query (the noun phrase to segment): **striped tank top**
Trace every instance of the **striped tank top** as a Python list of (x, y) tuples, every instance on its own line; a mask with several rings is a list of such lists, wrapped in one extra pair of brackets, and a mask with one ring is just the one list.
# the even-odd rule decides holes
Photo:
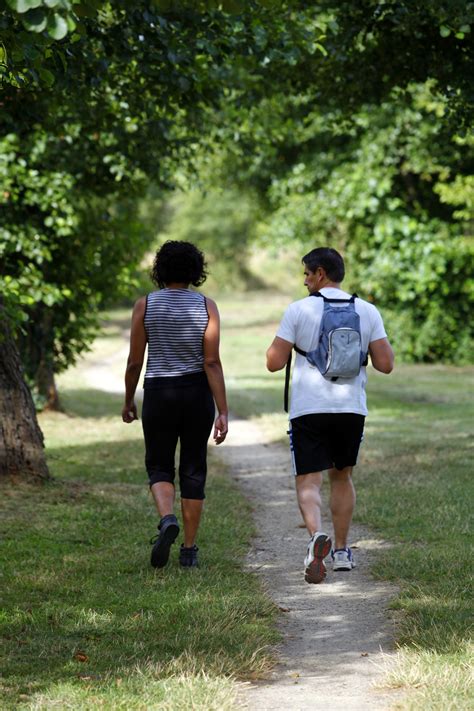
[(148, 355), (145, 376), (145, 387), (148, 378), (175, 377), (204, 371), (203, 339), (208, 323), (208, 315), (205, 297), (201, 294), (184, 288), (176, 289), (165, 288), (147, 295), (144, 323), (148, 342)]

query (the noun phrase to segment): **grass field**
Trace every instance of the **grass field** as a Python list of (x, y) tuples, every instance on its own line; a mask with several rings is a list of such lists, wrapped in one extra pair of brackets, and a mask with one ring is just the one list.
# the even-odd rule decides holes
[[(43, 488), (2, 486), (1, 548), (3, 597), (1, 617), (2, 673), (0, 709), (229, 709), (235, 706), (236, 680), (262, 676), (272, 663), (271, 644), (277, 640), (274, 625), (277, 612), (252, 575), (242, 572), (241, 563), (252, 533), (248, 506), (212, 461), (205, 516), (200, 541), (203, 567), (193, 571), (179, 569), (176, 549), (168, 567), (159, 573), (150, 569), (148, 538), (155, 532), (156, 516), (144, 482), (140, 425), (124, 426), (120, 420), (121, 397), (93, 390), (83, 381), (80, 368), (61, 376), (60, 384), (64, 413), (41, 415), (54, 481)], [(369, 372), (369, 416), (356, 479), (358, 494), (357, 519), (374, 527), (380, 536), (393, 542), (393, 546), (379, 554), (373, 574), (396, 582), (401, 591), (393, 606), (398, 622), (399, 663), (386, 684), (408, 691), (399, 703), (399, 709), (470, 709), (472, 542), (470, 435), (473, 421), (473, 368), (398, 365), (391, 376)], [(223, 322), (222, 352), (232, 411), (255, 419), (276, 440), (285, 440), (286, 417), (282, 410), (283, 374), (266, 373), (263, 359), (289, 297), (266, 292), (218, 298)], [(121, 334), (128, 321), (128, 311), (113, 314), (88, 363), (110, 358), (110, 372), (121, 375), (125, 363), (113, 357), (122, 349)], [(227, 543), (232, 538), (233, 555), (229, 558)]]
[[(120, 420), (121, 397), (88, 389), (81, 379), (80, 371), (71, 371), (62, 379), (61, 396), (65, 412), (41, 415), (41, 425), (45, 433), (50, 467), (55, 480), (45, 486), (2, 486), (1, 548), (2, 578), (1, 648), (3, 680), (0, 684), (0, 709), (228, 709), (234, 707), (238, 679), (258, 678), (271, 667), (276, 608), (263, 593), (256, 578), (242, 571), (241, 562), (253, 531), (248, 506), (225, 475), (212, 463), (204, 519), (200, 537), (201, 568), (180, 570), (175, 545), (168, 567), (156, 572), (149, 566), (149, 538), (156, 532), (157, 516), (145, 485), (141, 425), (126, 426)], [(101, 357), (107, 354), (107, 348), (100, 348)]]

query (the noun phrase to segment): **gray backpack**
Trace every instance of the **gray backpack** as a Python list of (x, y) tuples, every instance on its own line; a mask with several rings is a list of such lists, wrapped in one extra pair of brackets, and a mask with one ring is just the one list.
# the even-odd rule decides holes
[[(324, 299), (324, 307), (316, 349), (306, 352), (294, 346), (296, 352), (306, 357), (309, 363), (317, 368), (323, 376), (335, 382), (340, 378), (348, 379), (356, 377), (360, 372), (361, 366), (367, 365), (367, 353), (362, 351), (361, 343), (360, 319), (355, 309), (355, 299), (357, 295), (353, 294), (350, 299), (330, 299), (317, 292), (310, 295)], [(291, 359), (291, 354), (287, 366), (285, 385), (285, 411), (288, 411), (288, 394)], [(346, 303), (346, 306), (331, 307), (331, 303)]]

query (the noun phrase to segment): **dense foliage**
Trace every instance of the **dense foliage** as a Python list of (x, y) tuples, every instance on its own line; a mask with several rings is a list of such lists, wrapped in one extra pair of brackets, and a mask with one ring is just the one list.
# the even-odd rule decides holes
[[(266, 218), (255, 228), (263, 247), (294, 245), (297, 255), (318, 244), (330, 244), (344, 253), (348, 263), (347, 286), (381, 307), (399, 356), (407, 360), (465, 363), (472, 360), (473, 325), (469, 316), (474, 299), (471, 277), (474, 264), (472, 230), (474, 193), (473, 188), (474, 142), (471, 136), (454, 133), (446, 117), (446, 101), (432, 96), (432, 86), (412, 84), (403, 91), (396, 90), (380, 104), (367, 104), (347, 120), (342, 113), (315, 107), (309, 96), (281, 96), (261, 102), (238, 126), (239, 141), (215, 144), (215, 162), (207, 169), (209, 181), (256, 190), (266, 208)], [(216, 125), (216, 134), (222, 137), (228, 119), (225, 114)]]
[(183, 3), (176, 8), (153, 2), (55, 2), (51, 0), (10, 0), (12, 10), (0, 8), (0, 27), (2, 31), (2, 136), (0, 146), (2, 226), (0, 230), (0, 284), (10, 318), (23, 327), (20, 343), (28, 374), (42, 390), (43, 377), (70, 365), (92, 338), (99, 308), (120, 294), (149, 243), (153, 230), (137, 223), (137, 206), (151, 179), (161, 190), (171, 185), (178, 165), (191, 171), (196, 144), (202, 132), (206, 109), (219, 104), (232, 84), (241, 90), (262, 83), (261, 72), (271, 77), (278, 70), (264, 67), (259, 31), (273, 44), (282, 78), (292, 65), (296, 46), (298, 55), (314, 53), (314, 25), (308, 29), (301, 14), (289, 21), (289, 9), (274, 19), (264, 3), (250, 3), (245, 19), (201, 4)]
[(249, 251), (256, 238), (256, 233), (259, 214), (258, 209), (258, 202), (254, 195), (246, 194), (236, 189), (221, 191), (215, 189), (204, 193), (198, 190), (177, 193), (167, 200), (168, 219), (163, 231), (158, 235), (161, 241), (168, 239), (188, 240), (197, 244), (205, 253), (209, 268), (209, 275), (208, 285), (220, 289), (242, 290), (250, 286), (260, 286), (259, 280), (248, 268)]
[[(466, 238), (472, 203), (472, 146), (466, 136), (474, 106), (472, 83), (474, 67), (471, 26), (474, 4), (463, 0), (377, 1), (228, 2), (59, 0), (0, 0), (0, 62), (2, 125), (0, 160), (2, 226), (0, 230), (0, 285), (10, 319), (23, 326), (20, 343), (29, 374), (39, 384), (45, 374), (67, 367), (92, 339), (99, 308), (122, 292), (154, 233), (153, 226), (139, 221), (138, 203), (152, 181), (162, 191), (177, 184), (177, 175), (213, 172), (211, 183), (229, 186), (220, 197), (196, 198), (177, 232), (187, 234), (186, 221), (195, 217), (211, 259), (221, 256), (244, 270), (246, 246), (253, 237), (256, 211), (245, 198), (239, 208), (234, 186), (245, 185), (245, 195), (257, 195), (269, 214), (263, 233), (284, 242), (320, 235), (345, 249), (353, 265), (354, 281), (379, 303), (397, 313), (411, 337), (402, 347), (405, 355), (419, 359), (464, 359), (466, 336), (464, 328), (467, 293), (463, 277), (470, 263)], [(203, 166), (203, 151), (225, 155), (221, 172), (214, 161)], [(438, 286), (454, 272), (459, 275), (446, 300)], [(432, 325), (442, 321), (442, 340)], [(403, 264), (400, 274), (390, 267)]]
[[(297, 158), (286, 173), (273, 181), (268, 190), (269, 199), (275, 209), (263, 234), (284, 243), (293, 238), (306, 245), (328, 241), (346, 254), (354, 287), (385, 310), (391, 335), (401, 356), (413, 360), (466, 362), (472, 354), (472, 324), (469, 317), (474, 298), (474, 290), (469, 278), (473, 271), (472, 218), (472, 192), (466, 194), (474, 162), (474, 141), (451, 134), (443, 120), (443, 104), (430, 98), (426, 87), (415, 86), (403, 98), (396, 94), (390, 100), (359, 112), (345, 129), (339, 124), (332, 138), (327, 140), (328, 117), (323, 115), (308, 116), (312, 138), (325, 143), (325, 150), (300, 143)], [(453, 208), (452, 201), (462, 203), (462, 210)]]

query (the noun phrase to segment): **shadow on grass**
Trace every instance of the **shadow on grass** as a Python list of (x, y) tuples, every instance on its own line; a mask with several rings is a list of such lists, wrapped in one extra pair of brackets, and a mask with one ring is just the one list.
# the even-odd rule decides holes
[[(415, 418), (419, 417), (421, 424), (428, 419), (435, 420), (449, 417), (450, 413), (456, 414), (458, 410), (458, 404), (455, 398), (411, 394), (407, 393), (397, 396), (392, 392), (384, 393), (369, 393), (369, 413), (368, 424), (375, 421), (379, 412), (383, 412), (393, 419), (406, 417)], [(255, 377), (256, 386), (239, 386), (238, 381), (250, 380), (255, 376), (248, 376), (241, 378), (229, 377), (227, 387), (230, 410), (237, 414), (247, 417), (269, 414), (283, 413), (284, 383), (283, 378), (275, 385), (267, 384), (270, 378)]]
[(59, 480), (73, 479), (82, 485), (88, 485), (96, 483), (148, 484), (144, 461), (144, 446), (141, 439), (131, 440), (125, 439), (82, 445), (59, 445), (49, 447), (47, 452), (50, 459), (50, 467), (53, 477)]
[(61, 405), (65, 414), (79, 417), (90, 418), (99, 418), (116, 416), (120, 419), (123, 402), (123, 395), (112, 393), (90, 388), (88, 389), (68, 389), (61, 390), (60, 395)]

